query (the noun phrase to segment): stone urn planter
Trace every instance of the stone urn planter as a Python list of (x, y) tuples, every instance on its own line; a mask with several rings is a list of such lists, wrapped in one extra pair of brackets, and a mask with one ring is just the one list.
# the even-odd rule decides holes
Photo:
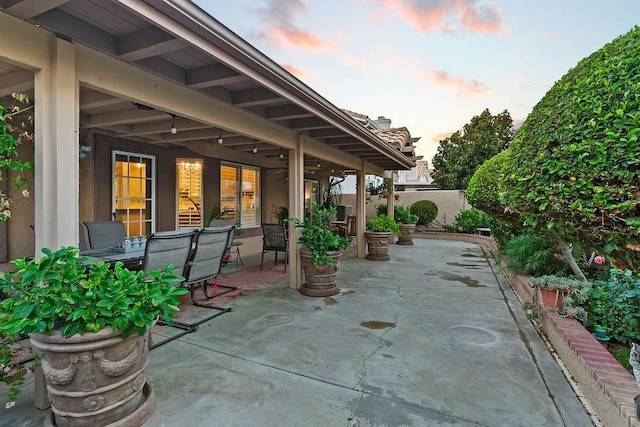
[(396, 244), (401, 245), (414, 245), (413, 239), (413, 235), (415, 231), (416, 225), (414, 224), (400, 224), (400, 234), (396, 243)]
[(364, 235), (365, 237), (368, 252), (365, 258), (369, 260), (380, 261), (386, 261), (390, 259), (388, 252), (390, 240), (392, 236), (392, 232), (390, 231), (385, 232), (365, 231)]
[(131, 426), (139, 426), (150, 416), (156, 406), (152, 387), (146, 383), (145, 377), (149, 348), (149, 333), (142, 336), (135, 334), (123, 340), (119, 335), (114, 335), (110, 326), (95, 333), (87, 333), (69, 338), (64, 338), (56, 329), (49, 335), (35, 333), (30, 335), (32, 344), (41, 356), (41, 364), (51, 405), (51, 419), (45, 420), (45, 425), (83, 427), (90, 427), (110, 425)]
[(304, 282), (299, 291), (303, 295), (314, 297), (325, 297), (335, 295), (339, 293), (339, 289), (336, 285), (336, 278), (339, 265), (339, 259), (342, 255), (342, 251), (328, 251), (327, 255), (331, 257), (333, 264), (314, 264), (313, 260), (314, 256), (311, 250), (300, 248), (299, 251), (301, 257), (301, 261), (304, 274)]

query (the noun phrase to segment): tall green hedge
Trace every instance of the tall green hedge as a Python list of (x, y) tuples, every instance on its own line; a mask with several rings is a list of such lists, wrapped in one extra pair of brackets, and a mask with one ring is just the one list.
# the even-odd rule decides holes
[(616, 39), (580, 62), (557, 82), (534, 108), (516, 135), (511, 145), (512, 159), (506, 167), (506, 177), (500, 186), (507, 207), (510, 211), (524, 215), (527, 224), (566, 242), (578, 242), (620, 262), (640, 264), (640, 253), (626, 249), (628, 244), (637, 245), (640, 232), (640, 102), (640, 27), (635, 27), (629, 33)]

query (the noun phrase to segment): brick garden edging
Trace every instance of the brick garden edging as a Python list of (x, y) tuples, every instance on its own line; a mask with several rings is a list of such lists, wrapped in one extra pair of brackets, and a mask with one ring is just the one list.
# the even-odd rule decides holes
[[(618, 426), (640, 427), (640, 422), (636, 417), (634, 397), (640, 394), (640, 389), (634, 376), (619, 363), (600, 342), (599, 342), (575, 319), (561, 317), (551, 310), (541, 310), (541, 319), (542, 329), (557, 354), (605, 426), (609, 427)], [(414, 238), (423, 238), (464, 241), (485, 246), (492, 252), (498, 249), (491, 237), (456, 233), (426, 232), (414, 234)], [(534, 290), (528, 285), (529, 277), (508, 274), (503, 268), (503, 272), (522, 301), (530, 301)]]

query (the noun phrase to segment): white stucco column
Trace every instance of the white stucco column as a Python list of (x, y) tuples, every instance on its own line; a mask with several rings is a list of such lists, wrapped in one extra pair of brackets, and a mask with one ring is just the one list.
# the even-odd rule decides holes
[[(304, 144), (302, 138), (298, 136), (297, 148), (289, 150), (289, 216), (301, 219), (304, 217)], [(300, 261), (297, 241), (299, 236), (298, 232), (293, 223), (289, 223), (289, 255), (290, 277), (290, 287), (294, 289), (300, 289), (303, 282), (303, 275), (302, 266)]]
[(36, 206), (35, 221), (36, 243), (36, 257), (40, 254), (41, 248), (46, 247), (54, 250), (64, 245), (78, 246), (79, 203), (78, 199), (79, 177), (78, 139), (79, 105), (79, 92), (75, 69), (75, 48), (73, 44), (60, 39), (55, 39), (52, 51), (50, 69), (44, 68), (35, 72), (35, 196)]

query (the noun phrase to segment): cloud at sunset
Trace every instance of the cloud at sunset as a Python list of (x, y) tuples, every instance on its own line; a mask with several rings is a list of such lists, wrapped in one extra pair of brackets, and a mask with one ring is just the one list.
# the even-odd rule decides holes
[(464, 96), (480, 95), (488, 92), (492, 89), (484, 83), (473, 79), (464, 78), (452, 75), (444, 71), (434, 71), (429, 73), (425, 77), (426, 80), (434, 83), (439, 86), (453, 87), (458, 90), (458, 94)]
[(300, 80), (304, 81), (310, 77), (309, 73), (304, 70), (301, 68), (297, 67), (287, 64), (281, 64), (282, 68), (286, 69), (285, 70), (293, 75)]
[(479, 0), (371, 0), (376, 4), (393, 11), (409, 24), (415, 27), (422, 32), (439, 31), (450, 32), (456, 32), (460, 30), (497, 35), (505, 32), (502, 9), (492, 3)]
[(278, 46), (293, 46), (297, 48), (318, 51), (334, 51), (338, 50), (337, 45), (295, 25), (295, 16), (299, 14), (305, 14), (309, 12), (307, 5), (300, 0), (269, 0), (265, 7), (257, 9), (268, 23), (268, 29), (258, 33), (258, 37)]

